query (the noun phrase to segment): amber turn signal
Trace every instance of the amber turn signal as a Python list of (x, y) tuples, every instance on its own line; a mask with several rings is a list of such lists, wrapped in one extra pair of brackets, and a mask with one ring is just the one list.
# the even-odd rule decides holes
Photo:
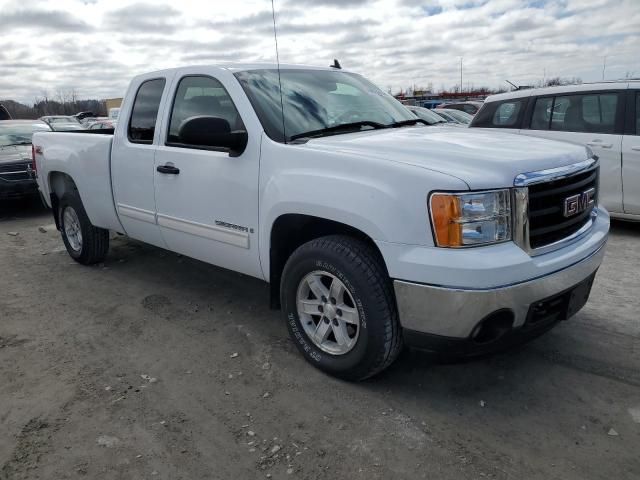
[(439, 193), (431, 195), (431, 208), (432, 222), (434, 229), (436, 244), (440, 247), (457, 247), (462, 246), (462, 225), (457, 222), (461, 217), (460, 200), (457, 195)]

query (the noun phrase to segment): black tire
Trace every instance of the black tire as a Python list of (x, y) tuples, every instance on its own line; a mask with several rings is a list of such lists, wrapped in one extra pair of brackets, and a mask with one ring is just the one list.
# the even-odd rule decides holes
[[(349, 236), (335, 235), (318, 238), (300, 246), (289, 258), (284, 269), (281, 282), (281, 301), (290, 335), (300, 351), (311, 364), (330, 374), (347, 380), (358, 381), (373, 376), (388, 367), (398, 356), (402, 348), (402, 335), (390, 279), (376, 251), (364, 242)], [(312, 272), (327, 272), (341, 280), (353, 299), (360, 318), (359, 333), (355, 344), (349, 352), (337, 355), (322, 350), (310, 338), (301, 322), (297, 308), (298, 288), (305, 277)]]
[[(107, 255), (109, 247), (109, 231), (92, 225), (88, 217), (78, 194), (76, 192), (64, 194), (59, 203), (58, 210), (60, 228), (64, 244), (70, 256), (76, 261), (84, 265), (88, 265), (103, 262)], [(73, 209), (77, 216), (82, 237), (81, 245), (79, 249), (74, 249), (66, 233), (64, 212), (68, 208)]]

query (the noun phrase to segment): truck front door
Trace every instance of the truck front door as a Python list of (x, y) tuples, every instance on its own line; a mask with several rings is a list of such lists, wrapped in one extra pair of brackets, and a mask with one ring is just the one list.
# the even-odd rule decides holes
[[(169, 249), (206, 262), (262, 278), (258, 253), (258, 197), (260, 133), (246, 127), (233, 99), (244, 95), (240, 86), (233, 77), (222, 79), (198, 74), (188, 75), (176, 79), (175, 96), (156, 155), (155, 182), (158, 225)], [(225, 132), (248, 130), (248, 143), (241, 153), (229, 151), (220, 137), (204, 125), (211, 121)], [(202, 121), (200, 130), (187, 126), (193, 120)], [(244, 109), (250, 109), (247, 98), (243, 97)]]

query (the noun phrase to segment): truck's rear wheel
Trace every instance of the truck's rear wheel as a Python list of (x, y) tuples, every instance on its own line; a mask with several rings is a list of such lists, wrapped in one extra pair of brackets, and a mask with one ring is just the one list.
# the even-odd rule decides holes
[(401, 350), (402, 340), (397, 313), (389, 279), (375, 252), (365, 243), (347, 236), (329, 236), (313, 240), (301, 246), (291, 255), (284, 269), (281, 285), (281, 301), (291, 336), (301, 352), (309, 362), (327, 373), (350, 380), (362, 380), (381, 371), (393, 362)]
[(67, 193), (60, 199), (58, 210), (60, 227), (64, 244), (70, 256), (79, 263), (86, 265), (102, 262), (106, 257), (109, 247), (109, 231), (92, 225), (78, 195)]

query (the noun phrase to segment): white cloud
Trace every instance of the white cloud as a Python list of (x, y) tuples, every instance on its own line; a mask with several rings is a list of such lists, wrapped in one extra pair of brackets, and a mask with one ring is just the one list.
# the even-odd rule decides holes
[[(634, 0), (275, 0), (281, 62), (328, 65), (337, 57), (344, 67), (362, 73), (384, 87), (405, 88), (415, 83), (452, 86), (459, 82), (459, 57), (463, 57), (465, 85), (499, 86), (507, 79), (520, 84), (534, 83), (546, 76), (582, 77), (586, 82), (601, 79), (603, 59), (607, 56), (606, 78), (620, 78), (631, 72), (640, 77), (640, 1)], [(43, 93), (74, 88), (81, 97), (105, 97), (122, 95), (131, 76), (149, 70), (188, 64), (239, 61), (275, 61), (270, 0), (203, 1), (135, 0), (0, 0), (0, 97), (30, 101)]]

